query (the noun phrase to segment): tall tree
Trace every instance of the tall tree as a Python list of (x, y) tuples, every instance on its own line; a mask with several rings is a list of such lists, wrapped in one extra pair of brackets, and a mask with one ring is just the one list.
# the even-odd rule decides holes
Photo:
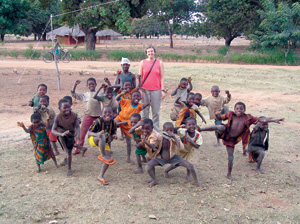
[(168, 33), (167, 28), (165, 24), (151, 17), (146, 16), (140, 19), (133, 19), (131, 26), (130, 32), (138, 37), (143, 36), (146, 38), (148, 35), (152, 36), (156, 36)]
[(285, 56), (285, 64), (287, 63), (286, 61), (287, 57), (290, 52), (292, 47), (300, 43), (300, 6), (299, 2), (294, 3), (284, 2), (280, 2), (276, 5), (273, 1), (269, 0), (263, 0), (262, 5), (263, 9), (258, 11), (263, 19), (259, 26), (258, 30), (254, 34), (250, 36), (253, 40), (252, 44), (254, 47), (267, 48), (279, 47), (279, 48), (283, 49)]
[(165, 22), (168, 26), (169, 33), (170, 39), (170, 48), (173, 48), (173, 38), (172, 36), (174, 32), (175, 27), (179, 24), (181, 24), (185, 22), (189, 22), (191, 21), (196, 10), (196, 6), (194, 1), (192, 0), (157, 0), (155, 4), (152, 5), (151, 9), (151, 13), (160, 21), (161, 21)]
[(251, 33), (254, 28), (258, 26), (260, 19), (259, 15), (256, 13), (259, 8), (260, 2), (255, 0), (210, 0), (204, 1), (202, 3), (204, 7), (202, 7), (203, 13), (206, 18), (207, 27), (211, 27), (215, 30), (214, 33), (218, 38), (224, 38), (226, 46), (230, 46), (232, 40), (244, 34)]

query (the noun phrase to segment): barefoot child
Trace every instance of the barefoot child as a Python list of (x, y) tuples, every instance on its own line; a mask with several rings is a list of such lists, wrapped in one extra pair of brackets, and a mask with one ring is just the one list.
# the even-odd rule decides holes
[[(187, 78), (183, 78), (181, 79), (179, 84), (176, 89), (171, 92), (171, 96), (175, 96), (176, 94), (176, 99), (179, 97), (182, 100), (180, 101), (186, 102), (187, 97), (188, 93), (189, 93), (192, 91), (193, 87), (191, 82), (191, 78), (189, 76), (188, 80)], [(177, 103), (177, 99), (176, 101), (175, 99), (174, 105), (171, 110), (170, 117), (172, 121), (176, 121), (178, 115), (182, 107), (181, 105)], [(189, 84), (189, 88), (188, 86)]]
[[(133, 128), (132, 128), (129, 130), (129, 134), (132, 134), (133, 137), (132, 137), (135, 142), (137, 143), (135, 153), (137, 161), (137, 170), (134, 171), (135, 174), (143, 173), (142, 162), (141, 156), (142, 157), (144, 162), (147, 162), (147, 160), (145, 156), (147, 154), (147, 150), (140, 144), (141, 140), (141, 135), (134, 132)], [(135, 113), (131, 115), (130, 122), (131, 127), (133, 127), (137, 125), (140, 121), (142, 125), (141, 119), (141, 115), (137, 113)]]
[(96, 119), (93, 123), (88, 132), (88, 140), (91, 146), (98, 148), (101, 153), (98, 157), (99, 160), (103, 162), (99, 175), (97, 179), (104, 185), (108, 185), (109, 183), (104, 177), (104, 175), (110, 165), (112, 165), (117, 161), (111, 157), (111, 143), (113, 139), (117, 139), (116, 130), (117, 132), (117, 124), (113, 117), (113, 112), (111, 106), (104, 106), (102, 113), (102, 117)]
[(52, 107), (49, 104), (49, 97), (46, 95), (42, 95), (40, 98), (40, 106), (38, 107), (36, 107), (36, 112), (40, 114), (42, 119), (42, 121), (46, 123), (49, 119), (49, 125), (50, 126), (46, 127), (47, 134), (50, 140), (51, 145), (55, 155), (59, 155), (60, 154), (57, 148), (56, 141), (57, 143), (57, 138), (51, 131), (54, 121), (56, 114)]
[(62, 99), (58, 102), (59, 106), (60, 113), (55, 117), (54, 122), (52, 128), (52, 133), (57, 136), (62, 146), (62, 147), (66, 154), (66, 157), (61, 165), (63, 166), (67, 164), (68, 164), (68, 168), (67, 175), (72, 175), (71, 165), (72, 161), (72, 150), (74, 146), (75, 139), (75, 135), (79, 141), (80, 139), (80, 131), (79, 120), (77, 114), (72, 111), (68, 100), (64, 99)]
[[(184, 148), (184, 146), (180, 139), (180, 137), (174, 134), (174, 127), (172, 123), (168, 122), (166, 122), (163, 126), (162, 142), (162, 146), (160, 152), (157, 156), (147, 163), (147, 164), (146, 168), (152, 180), (149, 185), (149, 187), (153, 187), (154, 185), (158, 184), (155, 173), (155, 166), (163, 166), (166, 164), (170, 164), (174, 168), (181, 166), (185, 167), (193, 177), (194, 180), (197, 185), (202, 187), (202, 186), (197, 177), (197, 175), (193, 165), (176, 154), (176, 151), (185, 149)], [(169, 176), (167, 172), (165, 172), (165, 176), (168, 178)]]
[(227, 179), (234, 180), (231, 174), (233, 166), (234, 153), (234, 149), (235, 145), (239, 143), (242, 139), (243, 148), (243, 152), (244, 151), (249, 141), (250, 133), (249, 129), (252, 124), (256, 124), (258, 122), (267, 123), (272, 122), (279, 123), (284, 119), (275, 119), (275, 120), (268, 118), (262, 118), (254, 117), (251, 115), (245, 113), (246, 107), (244, 103), (239, 102), (234, 105), (234, 111), (229, 111), (228, 113), (221, 115), (219, 110), (215, 112), (216, 118), (219, 120), (228, 120), (227, 124), (216, 125), (208, 127), (201, 128), (200, 131), (215, 131), (217, 130), (220, 137), (223, 141), (223, 143), (226, 147), (227, 152), (228, 156), (228, 166)]
[[(214, 112), (216, 110), (220, 110), (222, 115), (228, 112), (228, 108), (225, 106), (224, 105), (230, 102), (231, 98), (231, 95), (228, 90), (225, 90), (226, 96), (226, 97), (219, 95), (220, 91), (219, 86), (212, 86), (211, 91), (212, 96), (207, 97), (202, 100), (201, 103), (202, 106), (206, 106), (208, 108), (209, 112), (210, 120), (215, 119), (215, 125), (219, 125), (223, 123), (221, 122), (223, 121), (216, 119)], [(216, 134), (217, 142), (215, 145), (216, 147), (220, 146), (220, 140), (218, 137), (217, 131)]]
[(181, 101), (179, 96), (176, 101), (176, 102), (181, 105), (181, 109), (177, 117), (175, 126), (179, 126), (183, 124), (185, 124), (185, 120), (189, 117), (192, 117), (196, 119), (196, 114), (198, 114), (201, 118), (204, 123), (206, 123), (206, 122), (204, 118), (200, 112), (198, 108), (194, 103), (195, 96), (193, 93), (189, 93), (187, 97), (187, 98), (186, 102)]
[[(186, 128), (178, 128), (177, 133), (177, 134), (181, 139), (182, 143), (183, 141), (184, 148), (182, 148), (178, 149), (177, 154), (177, 155), (186, 160), (189, 162), (191, 162), (194, 155), (194, 151), (195, 149), (199, 149), (202, 144), (202, 137), (200, 133), (196, 130), (197, 124), (196, 118), (190, 117), (186, 119)], [(187, 178), (190, 182), (192, 180), (191, 173), (189, 169), (187, 169)], [(170, 166), (165, 170), (165, 174), (168, 175), (168, 172), (175, 168), (176, 167)]]
[[(72, 97), (81, 101), (86, 102), (86, 109), (84, 113), (84, 115), (82, 119), (80, 131), (80, 140), (77, 140), (77, 144), (83, 148), (86, 134), (94, 120), (101, 116), (101, 105), (99, 101), (93, 98), (95, 94), (95, 89), (97, 85), (96, 80), (93, 78), (89, 78), (87, 81), (87, 86), (89, 90), (89, 92), (83, 93), (77, 93), (75, 92), (76, 88), (81, 82), (80, 80), (77, 80), (74, 85), (72, 92), (71, 90)], [(74, 152), (74, 155), (80, 153), (81, 149), (79, 146)], [(86, 151), (87, 147), (82, 150)]]
[[(130, 123), (130, 119), (131, 115), (135, 113), (139, 113), (143, 110), (149, 105), (148, 96), (145, 95), (144, 104), (143, 103), (139, 103), (141, 99), (141, 92), (137, 91), (132, 92), (131, 100), (125, 99), (121, 99), (122, 95), (123, 95), (127, 92), (124, 89), (118, 96), (117, 94), (116, 100), (118, 100), (121, 107), (121, 110), (119, 114), (115, 119), (120, 122), (128, 121), (127, 122), (129, 123), (120, 125), (120, 127), (125, 136), (127, 147), (127, 160), (126, 160), (128, 163), (135, 164), (134, 161), (132, 161), (130, 157), (131, 153), (131, 139), (132, 135), (128, 132), (131, 128)], [(142, 88), (140, 89), (144, 92), (145, 90)]]
[(43, 163), (51, 158), (52, 158), (56, 167), (58, 168), (55, 156), (53, 153), (48, 136), (47, 137), (46, 126), (50, 125), (49, 124), (49, 121), (47, 125), (43, 122), (41, 120), (41, 116), (37, 113), (35, 113), (31, 115), (31, 119), (32, 125), (27, 128), (25, 126), (23, 122), (17, 122), (18, 127), (22, 127), (25, 132), (30, 134), (33, 146), (35, 159), (36, 159), (37, 168), (37, 172), (41, 172), (40, 164), (45, 164)]
[(44, 84), (39, 84), (37, 89), (37, 93), (34, 96), (31, 101), (28, 102), (28, 106), (34, 107), (33, 108), (33, 113), (34, 111), (36, 110), (34, 109), (40, 105), (39, 102), (40, 98), (42, 95), (46, 95), (47, 93), (47, 86)]

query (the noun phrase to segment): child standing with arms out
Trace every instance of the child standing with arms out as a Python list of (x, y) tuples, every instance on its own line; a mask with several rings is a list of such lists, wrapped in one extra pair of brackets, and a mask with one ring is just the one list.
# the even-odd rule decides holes
[(32, 125), (27, 128), (25, 126), (23, 122), (17, 122), (18, 126), (23, 128), (23, 130), (27, 133), (29, 133), (32, 141), (34, 151), (34, 155), (36, 160), (37, 168), (37, 172), (41, 172), (40, 164), (45, 164), (43, 163), (51, 158), (54, 162), (55, 166), (58, 168), (56, 159), (51, 147), (49, 139), (47, 135), (46, 128), (49, 124), (46, 125), (45, 123), (41, 121), (41, 116), (37, 113), (35, 113), (31, 115), (31, 119)]
[[(134, 132), (133, 128), (132, 128), (129, 130), (129, 134), (132, 134), (133, 138), (132, 136), (133, 140), (137, 143), (135, 153), (137, 161), (137, 170), (134, 171), (135, 174), (143, 173), (142, 162), (141, 156), (142, 157), (144, 162), (147, 162), (147, 160), (145, 156), (147, 154), (147, 150), (140, 144), (141, 140), (141, 135)], [(130, 122), (131, 127), (133, 127), (136, 126), (140, 121), (142, 125), (141, 119), (141, 115), (137, 113), (135, 113), (131, 115)]]
[[(83, 93), (75, 93), (76, 87), (82, 82), (78, 79), (75, 83), (73, 90), (71, 91), (72, 97), (81, 101), (86, 102), (86, 109), (84, 113), (84, 115), (82, 119), (80, 133), (80, 140), (77, 139), (77, 144), (82, 147), (79, 147), (75, 150), (74, 155), (79, 154), (81, 150), (80, 148), (83, 147), (85, 139), (86, 134), (94, 120), (100, 117), (101, 113), (101, 105), (99, 101), (95, 99), (94, 98), (95, 93), (95, 89), (97, 85), (96, 80), (93, 78), (89, 78), (87, 81), (87, 86), (89, 90), (89, 92)], [(88, 149), (87, 148), (83, 148), (84, 152)]]
[[(219, 95), (220, 91), (219, 86), (215, 86), (217, 85), (213, 86), (212, 85), (211, 92), (212, 96), (207, 97), (202, 100), (201, 103), (202, 106), (206, 106), (208, 108), (209, 112), (210, 120), (215, 119), (215, 125), (219, 125), (222, 124), (222, 121), (217, 119), (216, 118), (214, 111), (216, 110), (220, 110), (222, 115), (228, 112), (228, 108), (224, 106), (225, 104), (229, 103), (231, 99), (231, 95), (228, 90), (225, 90), (226, 96), (226, 97)], [(217, 131), (216, 133), (217, 142), (215, 145), (216, 147), (220, 146), (220, 140), (218, 137)]]
[(177, 117), (175, 126), (180, 126), (181, 124), (185, 124), (185, 120), (190, 117), (196, 118), (196, 114), (198, 114), (201, 118), (204, 123), (206, 123), (206, 122), (204, 118), (200, 112), (198, 108), (194, 103), (195, 96), (193, 93), (189, 93), (187, 97), (187, 98), (186, 102), (182, 101), (180, 101), (180, 97), (177, 98), (176, 103), (180, 104), (182, 109), (180, 111)]
[[(115, 119), (120, 122), (128, 121), (127, 122), (129, 123), (120, 125), (120, 127), (125, 136), (127, 147), (127, 160), (126, 160), (128, 163), (135, 164), (134, 161), (132, 161), (130, 157), (131, 155), (131, 139), (132, 135), (129, 132), (130, 128), (131, 130), (130, 119), (131, 115), (135, 113), (139, 113), (143, 110), (148, 106), (149, 106), (148, 96), (145, 95), (145, 103), (139, 103), (141, 99), (141, 92), (137, 91), (132, 92), (131, 100), (121, 98), (126, 92), (124, 89), (118, 96), (117, 94), (116, 100), (118, 100), (121, 107), (121, 110), (119, 114)], [(141, 89), (140, 87), (141, 91), (145, 92), (145, 91), (142, 87)]]
[(77, 114), (72, 111), (71, 112), (71, 107), (69, 101), (65, 99), (63, 99), (59, 101), (59, 107), (60, 113), (55, 117), (54, 122), (52, 128), (52, 133), (58, 137), (63, 149), (66, 153), (66, 157), (61, 165), (63, 166), (67, 164), (68, 164), (68, 168), (67, 175), (72, 175), (71, 165), (72, 161), (72, 150), (74, 146), (75, 139), (75, 135), (79, 141), (80, 139), (80, 131), (79, 120)]
[[(176, 94), (176, 99), (174, 103), (174, 105), (171, 110), (170, 117), (172, 121), (176, 121), (178, 115), (182, 107), (181, 105), (177, 103), (177, 99), (180, 98), (181, 101), (186, 102), (188, 93), (189, 93), (192, 91), (193, 87), (191, 81), (191, 77), (187, 78), (189, 79), (183, 78), (181, 79), (179, 84), (177, 88), (171, 92), (171, 96), (175, 96)], [(189, 84), (189, 88), (188, 86)]]
[[(152, 180), (149, 185), (149, 187), (153, 187), (154, 185), (158, 184), (155, 173), (155, 166), (163, 166), (166, 164), (171, 164), (171, 167), (177, 168), (175, 167), (181, 166), (185, 167), (193, 177), (194, 180), (197, 185), (202, 187), (202, 186), (197, 177), (197, 175), (195, 169), (193, 165), (176, 154), (177, 150), (183, 150), (184, 146), (180, 139), (180, 137), (174, 134), (174, 127), (172, 123), (168, 122), (166, 122), (163, 126), (163, 132), (162, 137), (163, 137), (162, 141), (162, 145), (160, 153), (147, 164), (146, 168)], [(165, 177), (169, 177), (168, 173), (165, 173)]]
[(39, 105), (40, 98), (42, 95), (46, 95), (47, 93), (47, 86), (44, 84), (39, 84), (37, 90), (37, 92), (32, 99), (32, 100), (28, 102), (28, 106), (34, 107), (33, 108), (33, 112), (34, 112), (36, 107), (39, 107), (40, 103)]
[(243, 152), (244, 151), (249, 141), (250, 137), (250, 133), (249, 129), (252, 124), (256, 124), (258, 122), (267, 123), (272, 122), (279, 123), (285, 119), (278, 119), (262, 118), (254, 117), (251, 115), (245, 113), (246, 107), (243, 102), (237, 102), (234, 107), (234, 111), (229, 111), (228, 113), (221, 115), (219, 111), (215, 111), (215, 115), (218, 120), (228, 120), (227, 124), (216, 125), (208, 127), (201, 128), (200, 131), (218, 131), (219, 136), (223, 141), (223, 143), (226, 147), (227, 152), (228, 156), (228, 167), (227, 178), (231, 180), (234, 179), (231, 174), (233, 166), (234, 153), (234, 149), (235, 145), (239, 143), (242, 139), (243, 148)]
[(38, 107), (36, 107), (36, 112), (40, 114), (43, 122), (45, 122), (49, 121), (49, 125), (50, 126), (46, 127), (47, 134), (50, 140), (51, 145), (55, 155), (59, 155), (60, 154), (58, 151), (56, 143), (57, 142), (57, 138), (51, 131), (54, 121), (56, 114), (52, 107), (49, 104), (49, 97), (46, 95), (44, 95), (40, 97), (40, 106)]
[[(193, 156), (194, 158), (194, 151), (195, 149), (199, 149), (202, 144), (202, 137), (200, 133), (196, 130), (197, 124), (196, 118), (190, 117), (186, 119), (186, 128), (183, 128), (179, 127), (177, 131), (177, 135), (180, 137), (182, 142), (183, 142), (184, 148), (182, 148), (178, 149), (177, 154), (177, 155), (191, 163)], [(168, 172), (176, 168), (177, 167), (175, 167), (171, 165), (165, 171), (165, 176), (169, 177), (168, 176)], [(191, 173), (189, 169), (187, 169), (187, 177), (190, 182), (192, 180)]]
[(108, 185), (109, 183), (104, 177), (104, 175), (110, 165), (113, 165), (116, 161), (111, 156), (111, 143), (113, 139), (117, 139), (116, 130), (117, 132), (117, 124), (113, 117), (113, 112), (111, 106), (105, 106), (102, 112), (102, 116), (94, 121), (88, 132), (88, 140), (91, 146), (96, 147), (101, 151), (101, 155), (97, 158), (103, 162), (100, 173), (97, 179), (104, 185)]

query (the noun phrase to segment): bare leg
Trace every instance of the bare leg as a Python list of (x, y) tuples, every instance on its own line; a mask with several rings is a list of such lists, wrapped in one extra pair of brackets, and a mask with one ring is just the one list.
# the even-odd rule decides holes
[(142, 161), (143, 163), (147, 163), (148, 161), (146, 157), (144, 156), (142, 156)]
[(57, 169), (58, 167), (55, 155), (52, 157), (52, 161), (53, 160), (56, 167)]
[(168, 173), (172, 170), (176, 168), (177, 167), (171, 165), (165, 169), (164, 172), (164, 176), (165, 178), (169, 178), (170, 177)]
[(136, 153), (135, 152), (137, 162), (137, 166), (138, 166), (137, 170), (134, 171), (134, 175), (135, 174), (143, 173), (142, 163), (141, 160), (141, 156)]
[(56, 142), (50, 141), (51, 146), (53, 150), (55, 156), (59, 155), (60, 154), (57, 148)]
[(67, 174), (68, 176), (72, 175), (71, 165), (72, 161), (72, 150), (68, 150), (68, 159), (67, 157), (68, 165), (68, 169)]
[(65, 159), (64, 160), (60, 165), (63, 166), (67, 165), (68, 151), (68, 150), (65, 143), (64, 138), (59, 136), (60, 142), (64, 151), (66, 155)]
[(37, 171), (38, 173), (41, 172), (40, 164), (37, 163)]
[(121, 129), (121, 135), (119, 139), (121, 141), (125, 140), (124, 139), (124, 134)]
[(102, 164), (98, 178), (99, 179), (104, 179), (104, 175), (107, 170), (109, 166), (109, 165), (103, 162), (103, 164)]
[(228, 169), (227, 178), (231, 180), (232, 182), (234, 179), (231, 174), (233, 166), (234, 154), (234, 148), (229, 146), (226, 146), (227, 151), (228, 155)]
[(260, 173), (263, 174), (263, 172), (260, 167), (261, 167), (261, 164), (265, 155), (265, 152), (263, 151), (259, 151), (261, 150), (255, 152), (259, 154), (257, 161), (257, 166), (256, 170)]
[(219, 131), (219, 133), (221, 133), (226, 130), (225, 126), (221, 125), (215, 125), (211, 126), (200, 128), (201, 133), (203, 131)]
[(127, 146), (127, 158), (126, 162), (131, 163), (133, 165), (136, 163), (132, 160), (131, 160), (130, 156), (131, 158), (131, 138), (129, 136), (125, 135), (126, 142)]
[(187, 179), (190, 183), (192, 180), (192, 178), (191, 173), (189, 169), (187, 169)]
[(194, 166), (190, 163), (187, 161), (185, 160), (181, 162), (177, 165), (185, 167), (189, 172), (191, 177), (192, 176), (194, 180), (194, 181), (198, 186), (203, 187), (203, 186), (198, 179), (197, 176)]
[(152, 180), (149, 184), (149, 185), (147, 186), (152, 187), (158, 184), (155, 173), (155, 166), (159, 165), (159, 163), (154, 159), (153, 159), (146, 165), (146, 169)]
[(218, 134), (216, 132), (217, 143), (213, 146), (217, 147), (221, 146), (220, 141), (219, 137), (218, 139)]

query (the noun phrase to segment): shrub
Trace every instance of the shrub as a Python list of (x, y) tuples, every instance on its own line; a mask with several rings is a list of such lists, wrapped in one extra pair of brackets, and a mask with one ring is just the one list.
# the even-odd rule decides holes
[(225, 56), (227, 53), (229, 49), (229, 47), (227, 46), (222, 46), (218, 48), (218, 54)]
[(106, 56), (108, 60), (120, 61), (122, 57), (128, 58), (130, 60), (134, 61), (138, 61), (146, 58), (146, 56), (144, 52), (142, 51), (133, 51), (131, 52), (123, 50), (113, 50), (109, 52), (108, 52)]
[(42, 54), (38, 51), (36, 51), (31, 49), (27, 49), (22, 52), (23, 57), (27, 58), (28, 60), (28, 58), (31, 59), (29, 58), (35, 59), (39, 59), (41, 55)]
[(173, 53), (160, 53), (162, 54), (157, 55), (165, 61), (177, 61), (182, 58), (181, 55), (180, 55)]
[(204, 55), (200, 57), (200, 59), (208, 61), (219, 62), (224, 62), (224, 57), (225, 56), (221, 55), (217, 54), (219, 55)]
[(102, 57), (102, 53), (98, 51), (90, 50), (92, 51), (80, 50), (69, 50), (70, 53), (72, 57), (72, 60), (78, 61), (81, 60), (96, 61), (96, 60), (101, 58)]
[(20, 53), (17, 51), (15, 50), (13, 50), (10, 52), (10, 56), (14, 58), (17, 58), (18, 57)]

